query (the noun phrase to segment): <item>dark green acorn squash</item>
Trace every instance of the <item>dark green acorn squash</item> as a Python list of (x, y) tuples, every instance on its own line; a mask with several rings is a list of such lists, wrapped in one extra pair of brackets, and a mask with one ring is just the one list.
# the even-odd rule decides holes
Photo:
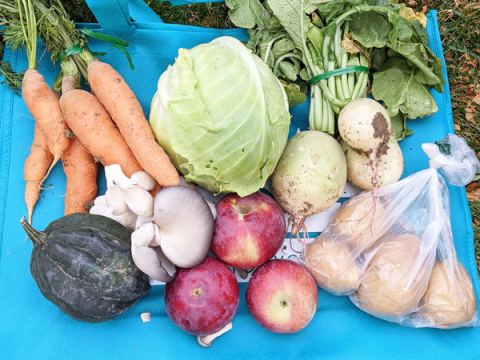
[(23, 217), (21, 224), (34, 245), (31, 256), (30, 271), (44, 297), (53, 303), (62, 311), (76, 320), (95, 323), (107, 321), (120, 316), (150, 289), (149, 278), (136, 267), (131, 256), (130, 238), (131, 234), (130, 230), (113, 220), (99, 215), (75, 213), (51, 222), (43, 232), (37, 231)]

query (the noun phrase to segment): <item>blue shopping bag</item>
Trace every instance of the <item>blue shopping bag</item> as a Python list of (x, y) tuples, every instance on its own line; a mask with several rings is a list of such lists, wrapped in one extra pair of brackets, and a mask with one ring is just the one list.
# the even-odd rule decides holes
[[(121, 317), (105, 323), (93, 324), (72, 320), (43, 298), (29, 272), (30, 255), (32, 246), (18, 222), (27, 212), (23, 199), (23, 165), (33, 138), (34, 122), (21, 98), (2, 86), (0, 90), (0, 247), (0, 359), (252, 359), (299, 359), (311, 358), (334, 359), (475, 359), (480, 357), (480, 328), (446, 330), (409, 328), (377, 319), (357, 309), (347, 297), (336, 297), (320, 289), (317, 313), (310, 324), (299, 333), (287, 335), (274, 334), (260, 327), (249, 314), (245, 302), (246, 284), (240, 284), (241, 298), (237, 314), (233, 320), (233, 329), (220, 337), (208, 349), (200, 348), (195, 337), (178, 329), (166, 314), (162, 286), (155, 286), (146, 295)], [(247, 41), (245, 29), (221, 30), (163, 23), (141, 0), (86, 0), (100, 24), (79, 24), (90, 29), (120, 37), (132, 43), (128, 49), (135, 66), (133, 73), (122, 53), (111, 50), (102, 60), (113, 65), (135, 92), (147, 116), (158, 78), (174, 60), (180, 47), (189, 48), (226, 34)], [(400, 142), (405, 160), (404, 177), (428, 167), (428, 159), (421, 149), (421, 144), (438, 140), (454, 132), (448, 84), (442, 94), (432, 91), (440, 111), (426, 118), (407, 122), (415, 134)], [(464, 188), (449, 186), (451, 205), (451, 219), (457, 254), (473, 279), (478, 301), (480, 292), (474, 254), (471, 216)], [(63, 195), (65, 191), (65, 177), (60, 163), (53, 170), (46, 182), (33, 216), (33, 225), (42, 231), (51, 221), (63, 215)], [(428, 16), (427, 31), (430, 37), (430, 46), (437, 56), (443, 58), (436, 13), (432, 11)], [(308, 102), (290, 109), (293, 115), (290, 135), (307, 128)], [(27, 69), (26, 54), (6, 50), (4, 57), (17, 70)], [(60, 69), (52, 67), (47, 55), (39, 62), (39, 69), (50, 85)], [(91, 38), (90, 46), (93, 51), (106, 51), (109, 45)], [(151, 312), (152, 320), (144, 324), (139, 317), (142, 312)], [(174, 4), (194, 3), (194, 1), (179, 1)]]

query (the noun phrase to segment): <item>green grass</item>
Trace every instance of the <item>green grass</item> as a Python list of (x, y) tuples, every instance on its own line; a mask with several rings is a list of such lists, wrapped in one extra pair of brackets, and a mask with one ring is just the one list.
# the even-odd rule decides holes
[(162, 19), (166, 23), (172, 23), (208, 27), (222, 29), (226, 29), (234, 27), (228, 16), (228, 9), (224, 3), (202, 3), (176, 7), (167, 2), (152, 1), (148, 0), (146, 2)]
[[(480, 7), (480, 3), (468, 0), (401, 0), (421, 12), (425, 5), (428, 10), (437, 10), (440, 30), (445, 56), (450, 87), (455, 127), (457, 134), (466, 139), (468, 143), (480, 158)], [(144, 0), (165, 22), (224, 29), (234, 27), (228, 17), (228, 8), (222, 3), (202, 3), (185, 6), (175, 7), (167, 2)], [(84, 0), (63, 0), (63, 4), (75, 22), (96, 22), (95, 18), (89, 9)], [(477, 256), (477, 265), (480, 270), (480, 202), (470, 202), (475, 235), (475, 248)], [(2, 44), (0, 40), (0, 57), (2, 53)], [(473, 101), (478, 95), (478, 104)]]
[(94, 15), (89, 8), (84, 0), (62, 0), (62, 4), (67, 12), (67, 13), (71, 15), (72, 19), (76, 22), (91, 23), (96, 23), (97, 21)]

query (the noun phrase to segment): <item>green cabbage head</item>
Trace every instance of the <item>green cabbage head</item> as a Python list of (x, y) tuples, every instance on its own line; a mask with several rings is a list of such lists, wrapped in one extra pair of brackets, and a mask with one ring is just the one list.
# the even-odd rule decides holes
[(187, 181), (195, 183), (212, 192), (235, 192), (242, 196), (248, 195), (262, 188), (278, 162), (287, 141), (290, 119), (287, 99), (283, 88), (268, 66), (236, 39), (231, 37), (220, 37), (209, 43), (196, 46), (190, 50), (180, 49), (175, 64), (169, 67), (161, 76), (158, 82), (158, 89), (152, 101), (149, 121), (157, 140), (171, 158), (174, 165), (185, 177)]

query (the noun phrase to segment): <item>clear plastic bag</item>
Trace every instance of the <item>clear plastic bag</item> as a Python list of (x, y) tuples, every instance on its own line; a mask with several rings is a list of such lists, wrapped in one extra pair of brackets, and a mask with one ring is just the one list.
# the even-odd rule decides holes
[(480, 165), (474, 154), (472, 160), (467, 143), (453, 134), (438, 142), (442, 146), (449, 149), (450, 153), (444, 154), (437, 144), (425, 144), (421, 146), (430, 158), (430, 168), (416, 173), (402, 180), (378, 189), (375, 207), (371, 192), (363, 192), (343, 203), (332, 219), (330, 225), (306, 248), (306, 257), (300, 260), (313, 276), (320, 287), (336, 295), (349, 295), (352, 302), (363, 311), (380, 318), (407, 326), (449, 328), (479, 325), (476, 300), (472, 282), (468, 273), (458, 260), (454, 245), (450, 219), (449, 193), (445, 182), (437, 169), (449, 180), (458, 185), (468, 185)]

